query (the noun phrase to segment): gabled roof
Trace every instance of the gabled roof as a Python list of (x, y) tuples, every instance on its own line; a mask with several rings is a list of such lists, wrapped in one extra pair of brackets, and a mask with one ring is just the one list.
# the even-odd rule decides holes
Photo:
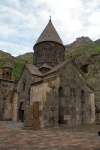
[(77, 70), (81, 75), (85, 82), (87, 86), (88, 87), (93, 91), (95, 90), (89, 85), (87, 80), (84, 74), (81, 70), (77, 65), (73, 59), (72, 57), (72, 59), (65, 61), (59, 64), (54, 67), (49, 71), (45, 74), (44, 73), (44, 77), (47, 75), (54, 73), (58, 71), (66, 65), (72, 63), (75, 67)]
[(32, 75), (35, 75), (42, 76), (42, 74), (35, 65), (31, 64), (26, 64), (26, 66)]
[(77, 65), (73, 59), (72, 57), (71, 59), (64, 61), (60, 63), (54, 67), (44, 75), (47, 75), (57, 71), (63, 67), (67, 64), (72, 63), (76, 68), (82, 75), (85, 79), (86, 79), (86, 78), (81, 70)]
[(52, 41), (57, 42), (61, 44), (63, 44), (61, 39), (58, 34), (55, 28), (52, 23), (51, 19), (50, 18), (49, 22), (42, 33), (41, 34), (36, 43), (36, 44), (44, 41)]
[(60, 63), (54, 67), (49, 71), (44, 75), (47, 75), (57, 71), (63, 66), (65, 66), (63, 65), (71, 61), (69, 61), (69, 59), (68, 61), (64, 61)]
[(73, 58), (66, 61), (64, 61), (61, 63), (52, 68), (52, 69), (45, 74), (44, 73), (44, 77), (46, 75), (48, 75), (52, 73), (56, 72), (60, 69), (64, 67), (66, 65), (72, 63), (81, 74), (84, 79), (86, 80), (86, 78), (80, 68), (78, 67), (73, 59)]
[(25, 68), (27, 68), (31, 75), (42, 76), (44, 75), (38, 70), (38, 69), (35, 65), (31, 64), (24, 64), (24, 65), (19, 78), (18, 80), (20, 80), (21, 77)]
[(52, 67), (45, 63), (38, 69), (45, 68), (50, 69), (51, 71)]

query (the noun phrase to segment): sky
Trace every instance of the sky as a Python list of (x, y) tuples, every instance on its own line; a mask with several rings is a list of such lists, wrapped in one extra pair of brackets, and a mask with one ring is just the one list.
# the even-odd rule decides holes
[(62, 40), (64, 45), (70, 44), (71, 43), (75, 41), (77, 37), (86, 36), (90, 38), (90, 39), (94, 41), (98, 39), (100, 39), (100, 0), (0, 0), (0, 50), (11, 53), (14, 56), (22, 55), (22, 54), (30, 52), (33, 52), (33, 47), (42, 32), (48, 23), (50, 18), (49, 16), (53, 17), (51, 19), (53, 24)]

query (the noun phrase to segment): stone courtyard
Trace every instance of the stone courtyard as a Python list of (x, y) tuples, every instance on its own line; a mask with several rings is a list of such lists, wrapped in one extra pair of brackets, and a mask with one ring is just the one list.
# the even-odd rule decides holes
[(100, 136), (98, 136), (97, 132), (100, 131), (100, 125), (89, 125), (71, 126), (59, 126), (52, 128), (48, 128), (41, 130), (27, 130), (23, 129), (23, 124), (20, 122), (2, 121), (0, 121), (0, 150), (100, 150)]

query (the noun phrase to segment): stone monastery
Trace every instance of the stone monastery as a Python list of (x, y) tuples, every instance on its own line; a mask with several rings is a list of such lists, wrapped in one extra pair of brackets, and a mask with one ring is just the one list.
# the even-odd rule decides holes
[(49, 22), (38, 39), (36, 43), (33, 48), (34, 50), (34, 60), (33, 64), (25, 64), (23, 68), (18, 82), (15, 81), (11, 78), (13, 66), (9, 63), (5, 64), (2, 70), (2, 79), (0, 79), (0, 119), (5, 120), (22, 121), (25, 127), (40, 128), (52, 127), (56, 125), (62, 124), (67, 125), (75, 125), (93, 123), (95, 122), (95, 111), (94, 92), (88, 84), (82, 72), (78, 67), (73, 58), (68, 61), (64, 61), (65, 55), (64, 57), (65, 48), (63, 44), (61, 39), (58, 34), (50, 18)]

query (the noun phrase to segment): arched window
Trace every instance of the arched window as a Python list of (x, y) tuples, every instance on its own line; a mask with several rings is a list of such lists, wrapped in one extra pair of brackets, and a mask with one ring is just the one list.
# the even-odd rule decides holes
[(45, 53), (44, 48), (43, 50), (43, 58), (44, 60), (46, 56)]
[(5, 73), (8, 75), (6, 76), (9, 76), (9, 72)]
[(24, 78), (23, 83), (23, 91), (25, 91), (26, 85), (26, 80)]
[(61, 98), (63, 97), (63, 91), (62, 87), (59, 87), (59, 95), (58, 108), (58, 124), (63, 124), (64, 119), (63, 110)]
[(70, 92), (71, 97), (75, 97), (76, 96), (75, 89), (76, 88), (71, 87)]
[(48, 55), (48, 54), (43, 48), (43, 59), (46, 59)]
[(81, 92), (81, 98), (83, 104), (85, 101), (85, 94), (83, 89)]
[(30, 101), (30, 87), (28, 90), (28, 101)]
[(59, 87), (59, 98), (62, 98), (63, 94), (63, 90), (62, 87)]
[(58, 53), (56, 56), (57, 61), (59, 58)]

